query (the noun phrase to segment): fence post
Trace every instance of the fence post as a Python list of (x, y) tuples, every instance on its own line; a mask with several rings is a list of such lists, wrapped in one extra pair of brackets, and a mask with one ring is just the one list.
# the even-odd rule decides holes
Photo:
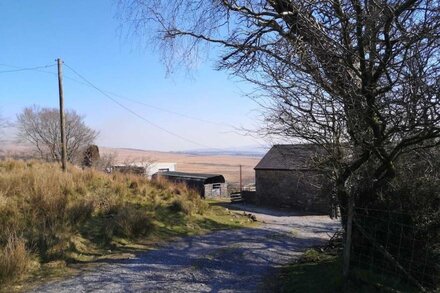
[(353, 197), (352, 195), (348, 197), (347, 210), (347, 218), (345, 238), (345, 243), (343, 259), (343, 276), (345, 281), (348, 279), (350, 267), (351, 246), (352, 240), (353, 215), (354, 201), (354, 195)]

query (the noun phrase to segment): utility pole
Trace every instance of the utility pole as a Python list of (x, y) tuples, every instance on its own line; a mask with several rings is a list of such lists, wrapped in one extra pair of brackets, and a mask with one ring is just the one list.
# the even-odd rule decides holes
[(242, 192), (242, 188), (243, 190), (242, 185), (242, 166), (240, 163), (239, 167), (240, 173), (240, 192)]
[(65, 173), (67, 169), (66, 141), (65, 130), (64, 102), (63, 88), (62, 79), (62, 61), (59, 57), (57, 60), (58, 70), (58, 77), (59, 95), (59, 99), (60, 121), (61, 139), (62, 151), (61, 155), (62, 163), (62, 169)]

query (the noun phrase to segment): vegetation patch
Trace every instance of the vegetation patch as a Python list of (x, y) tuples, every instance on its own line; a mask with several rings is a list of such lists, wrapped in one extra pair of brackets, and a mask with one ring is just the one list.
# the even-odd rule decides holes
[(266, 282), (276, 285), (267, 285), (268, 289), (278, 292), (376, 292), (418, 292), (415, 288), (403, 283), (394, 277), (382, 274), (377, 274), (372, 270), (366, 270), (354, 269), (349, 281), (345, 284), (342, 275), (342, 257), (337, 251), (329, 251), (318, 248), (308, 250), (295, 262), (281, 269), (276, 282)]
[(324, 253), (314, 249), (309, 249), (296, 262), (289, 265), (281, 270), (278, 280), (276, 283), (276, 290), (280, 292), (341, 292), (342, 286), (342, 280), (341, 275), (342, 269), (340, 256)]
[(7, 160), (0, 163), (0, 287), (13, 290), (17, 284), (53, 275), (60, 275), (63, 270), (69, 271), (69, 264), (92, 262), (98, 259), (130, 255), (139, 250), (145, 250), (160, 242), (165, 241), (177, 236), (194, 235), (218, 229), (235, 228), (252, 225), (248, 218), (231, 212), (218, 206), (213, 206), (202, 200), (198, 194), (184, 185), (177, 185), (162, 181), (153, 183), (141, 177), (127, 174), (107, 174), (91, 169), (83, 170), (70, 166), (67, 173), (63, 173), (57, 164), (44, 163), (36, 161), (21, 161)]

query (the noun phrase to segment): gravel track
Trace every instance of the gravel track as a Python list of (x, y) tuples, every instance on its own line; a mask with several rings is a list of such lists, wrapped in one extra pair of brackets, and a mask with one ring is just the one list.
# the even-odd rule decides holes
[(78, 275), (64, 280), (51, 283), (38, 287), (30, 292), (253, 292), (260, 291), (264, 280), (276, 271), (276, 268), (293, 260), (309, 247), (322, 244), (339, 228), (339, 223), (324, 216), (314, 216), (275, 211), (244, 205), (235, 205), (232, 209), (250, 212), (255, 215), (262, 224), (257, 228), (233, 230), (223, 230), (200, 236), (188, 237), (172, 242), (160, 247), (156, 250), (138, 254), (134, 259), (112, 260), (91, 269), (85, 269)]

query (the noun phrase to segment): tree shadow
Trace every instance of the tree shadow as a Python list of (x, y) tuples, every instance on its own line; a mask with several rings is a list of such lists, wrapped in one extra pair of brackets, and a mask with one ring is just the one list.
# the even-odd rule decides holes
[(138, 253), (134, 259), (99, 260), (103, 265), (90, 271), (85, 271), (77, 277), (48, 286), (40, 287), (40, 291), (49, 292), (68, 291), (74, 288), (85, 291), (121, 291), (128, 292), (145, 291), (218, 292), (222, 290), (231, 290), (235, 292), (255, 292), (263, 281), (262, 276), (270, 274), (279, 267), (296, 257), (303, 251), (311, 246), (322, 244), (323, 239), (318, 237), (311, 237), (303, 238), (293, 235), (263, 228), (254, 229), (222, 230), (206, 235), (187, 237), (166, 244), (153, 251)]
[(238, 211), (242, 211), (250, 213), (258, 213), (265, 214), (276, 217), (285, 217), (294, 216), (298, 217), (305, 216), (325, 216), (325, 214), (320, 213), (308, 212), (290, 209), (285, 208), (263, 207), (248, 203), (240, 203), (218, 202), (213, 202), (209, 205), (215, 206), (219, 206), (224, 208), (228, 208), (230, 210)]

